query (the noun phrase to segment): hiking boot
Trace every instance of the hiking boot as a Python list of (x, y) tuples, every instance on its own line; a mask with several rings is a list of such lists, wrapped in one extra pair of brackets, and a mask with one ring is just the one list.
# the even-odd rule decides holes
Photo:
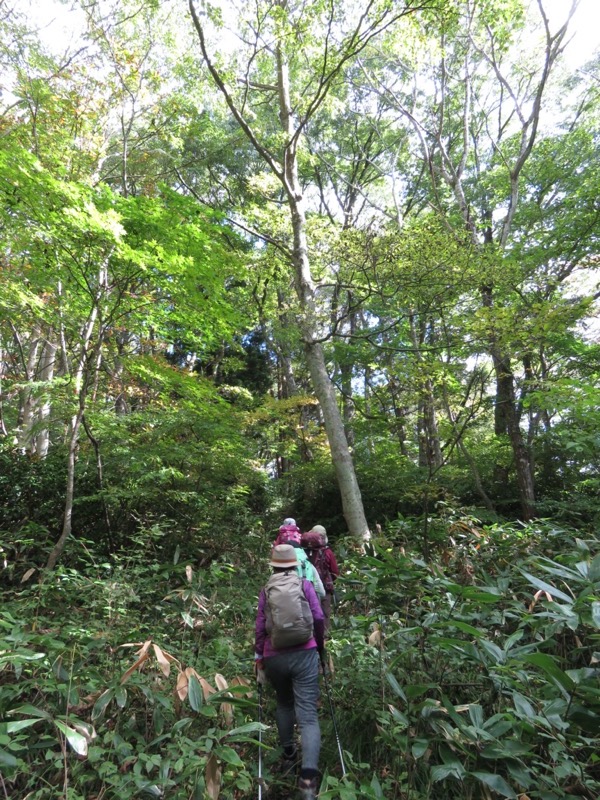
[(317, 777), (304, 778), (300, 777), (298, 787), (301, 800), (316, 800), (319, 787), (319, 782)]

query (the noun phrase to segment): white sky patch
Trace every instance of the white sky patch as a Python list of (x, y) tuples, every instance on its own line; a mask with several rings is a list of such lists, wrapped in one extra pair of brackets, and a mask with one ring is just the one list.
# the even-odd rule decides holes
[[(76, 3), (65, 3), (58, 0), (13, 0), (12, 5), (26, 13), (28, 19), (39, 32), (41, 38), (53, 53), (61, 53), (81, 46), (81, 39), (85, 25), (85, 15)], [(565, 50), (564, 57), (568, 66), (574, 69), (580, 66), (589, 59), (598, 46), (598, 22), (600, 18), (600, 0), (579, 0), (579, 4), (570, 25), (570, 40)], [(545, 11), (549, 19), (551, 31), (554, 32), (565, 22), (572, 4), (572, 0), (542, 0)], [(224, 0), (221, 4), (225, 12), (229, 5), (233, 13), (237, 4), (232, 0)], [(532, 14), (539, 16), (536, 0), (532, 0)], [(227, 24), (231, 25), (228, 15), (224, 14)]]
[(26, 14), (28, 22), (38, 33), (40, 38), (53, 54), (57, 55), (65, 52), (75, 50), (82, 45), (82, 39), (85, 28), (85, 13), (75, 4), (68, 4), (62, 3), (57, 0), (15, 0), (12, 4), (17, 9)]
[[(600, 18), (600, 4), (598, 0), (581, 0), (569, 25), (568, 42), (564, 52), (564, 58), (566, 63), (571, 69), (575, 69), (583, 65), (593, 54), (599, 45), (598, 28), (598, 22)], [(543, 0), (543, 6), (549, 19), (551, 33), (556, 32), (567, 18), (572, 5), (572, 0)], [(533, 0), (533, 4), (537, 6), (537, 0)]]

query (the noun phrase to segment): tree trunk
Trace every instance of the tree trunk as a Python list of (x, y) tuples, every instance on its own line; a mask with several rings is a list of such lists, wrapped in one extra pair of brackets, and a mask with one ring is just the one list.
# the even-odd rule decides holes
[(75, 470), (77, 459), (77, 453), (79, 437), (79, 430), (84, 410), (80, 405), (79, 411), (73, 419), (68, 442), (67, 475), (67, 480), (65, 490), (65, 507), (63, 519), (63, 524), (60, 536), (56, 542), (48, 558), (46, 565), (46, 570), (53, 570), (62, 554), (67, 540), (71, 534), (72, 530), (72, 518), (74, 495)]
[[(25, 452), (32, 450), (35, 407), (36, 403), (33, 391), (30, 386), (26, 386), (20, 391), (20, 396), (17, 447)], [(37, 378), (38, 358), (42, 343), (40, 327), (36, 325), (32, 331), (29, 342), (29, 350), (26, 361), (23, 365), (25, 369), (25, 378), (28, 383)], [(20, 338), (18, 342), (20, 347)]]
[[(508, 435), (513, 454), (523, 520), (528, 521), (536, 516), (535, 502), (535, 491), (532, 467), (530, 462), (529, 453), (520, 425), (520, 418), (515, 389), (515, 378), (510, 357), (501, 351), (494, 333), (491, 331), (488, 337), (490, 354), (492, 358), (496, 381), (495, 432), (497, 436)], [(482, 298), (484, 307), (491, 308), (493, 304), (491, 287), (483, 287)]]
[[(45, 458), (48, 452), (50, 439), (50, 432), (48, 426), (48, 421), (51, 409), (51, 404), (46, 390), (46, 396), (38, 410), (38, 418), (37, 422), (39, 429), (35, 436), (34, 441), (35, 452), (41, 458)], [(56, 354), (57, 349), (55, 344), (46, 339), (40, 360), (39, 371), (39, 379), (47, 383), (52, 381), (55, 372)]]
[(4, 418), (3, 387), (4, 372), (5, 368), (4, 349), (0, 343), (0, 436), (7, 436), (7, 431)]
[(71, 421), (68, 438), (67, 477), (63, 521), (61, 533), (48, 558), (45, 569), (52, 570), (61, 556), (72, 531), (72, 517), (74, 498), (75, 472), (79, 439), (79, 432), (85, 411), (89, 389), (93, 383), (94, 371), (98, 365), (104, 336), (102, 324), (94, 346), (90, 347), (94, 331), (100, 312), (101, 301), (108, 288), (108, 260), (98, 268), (97, 284), (87, 319), (81, 330), (81, 339), (77, 363), (73, 377), (73, 383), (77, 398), (77, 410)]

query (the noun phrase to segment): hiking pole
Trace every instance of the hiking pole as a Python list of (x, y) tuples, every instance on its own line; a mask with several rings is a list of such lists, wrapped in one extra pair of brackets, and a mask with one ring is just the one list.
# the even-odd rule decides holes
[(346, 771), (341, 744), (335, 717), (329, 681), (327, 675), (327, 670), (324, 653), (321, 653), (321, 662), (326, 690), (334, 732), (337, 744), (340, 761), (342, 772), (342, 777), (346, 776)]
[(258, 758), (258, 800), (262, 800), (262, 787), (263, 783), (262, 774), (262, 683), (257, 680), (258, 702), (259, 739)]

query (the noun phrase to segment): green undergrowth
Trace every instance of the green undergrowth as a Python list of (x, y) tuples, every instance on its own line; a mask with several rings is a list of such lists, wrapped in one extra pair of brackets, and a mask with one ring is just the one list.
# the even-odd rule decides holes
[[(466, 514), (444, 512), (428, 526), (428, 561), (422, 555), (423, 520), (398, 520), (363, 552), (348, 540), (334, 545), (344, 567), (328, 649), (333, 717), (324, 684), (322, 700), (322, 800), (373, 798), (492, 800), (499, 797), (535, 800), (594, 799), (600, 795), (600, 685), (600, 549), (597, 538), (541, 521), (527, 526), (497, 523), (485, 526)], [(94, 560), (93, 545), (85, 542), (77, 564), (43, 577), (14, 573), (0, 615), (0, 797), (111, 800), (142, 797), (235, 799), (256, 797), (260, 738), (264, 797), (273, 800), (291, 796), (295, 776), (280, 773), (271, 694), (265, 691), (261, 726), (252, 677), (253, 627), (257, 594), (267, 572), (268, 536), (238, 535), (225, 553), (200, 567), (186, 559), (185, 548), (178, 546), (167, 564), (154, 560), (142, 534), (127, 553), (107, 563)], [(340, 748), (347, 774), (342, 777)]]

